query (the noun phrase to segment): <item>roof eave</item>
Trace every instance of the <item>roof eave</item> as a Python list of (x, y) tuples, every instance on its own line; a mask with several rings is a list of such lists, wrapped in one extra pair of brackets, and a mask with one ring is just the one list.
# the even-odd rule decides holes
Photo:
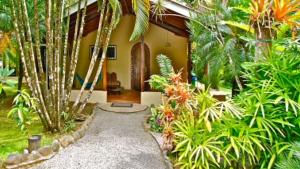
[[(193, 10), (191, 8), (187, 7), (182, 4), (173, 1), (167, 0), (165, 0), (163, 4), (165, 8), (173, 11), (177, 13), (186, 17), (190, 17), (193, 12)], [(77, 12), (78, 8), (78, 2), (70, 6), (70, 15)], [(87, 6), (92, 4), (93, 3), (98, 1), (96, 0), (88, 0), (87, 2)], [(80, 9), (83, 9), (84, 7), (84, 3), (82, 0), (80, 7)], [(157, 0), (149, 0), (153, 3), (157, 3), (159, 1)]]

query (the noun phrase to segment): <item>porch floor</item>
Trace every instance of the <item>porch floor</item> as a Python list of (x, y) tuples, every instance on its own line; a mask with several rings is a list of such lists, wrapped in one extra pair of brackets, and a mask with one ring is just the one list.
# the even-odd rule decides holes
[(130, 90), (124, 90), (120, 93), (122, 94), (114, 93), (108, 93), (107, 97), (107, 101), (110, 102), (114, 102), (131, 103), (140, 103), (141, 101), (141, 96), (140, 91)]

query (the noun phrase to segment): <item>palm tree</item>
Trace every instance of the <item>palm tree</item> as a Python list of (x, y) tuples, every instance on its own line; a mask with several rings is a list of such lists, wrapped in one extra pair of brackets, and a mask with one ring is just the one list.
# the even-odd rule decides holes
[(206, 10), (192, 19), (191, 20), (188, 25), (191, 32), (191, 38), (195, 45), (194, 50), (192, 54), (192, 58), (194, 66), (194, 72), (201, 77), (204, 82), (214, 88), (218, 88), (219, 84), (222, 79), (230, 83), (234, 80), (238, 85), (239, 89), (242, 89), (242, 84), (239, 77), (240, 67), (241, 63), (245, 61), (249, 61), (250, 57), (247, 56), (247, 48), (243, 47), (246, 42), (240, 38), (240, 34), (247, 35), (247, 31), (242, 29), (244, 25), (233, 22), (231, 12), (228, 7), (225, 6), (221, 3), (216, 3), (209, 6), (210, 10)]
[[(18, 53), (11, 52), (13, 48), (17, 48), (17, 43), (15, 37), (16, 39), (14, 32), (13, 20), (11, 12), (11, 4), (9, 0), (0, 0), (0, 5), (1, 3), (0, 10), (0, 31), (4, 32), (4, 35), (10, 39), (8, 46), (9, 49), (6, 50), (4, 54), (10, 62), (11, 61), (17, 65), (19, 74), (18, 83), (18, 89), (20, 90), (22, 85), (23, 73), (23, 67), (22, 63), (21, 58)], [(28, 7), (28, 14), (30, 21), (30, 26), (33, 31), (34, 29), (34, 19), (33, 21), (35, 10), (43, 11), (41, 10), (45, 8), (45, 2), (44, 4), (42, 0), (38, 0), (37, 2), (38, 6), (37, 4), (35, 7), (34, 0), (29, 0), (25, 2)], [(41, 33), (42, 38), (45, 33), (44, 29), (43, 28), (43, 20), (36, 25), (42, 30)], [(45, 16), (43, 12), (40, 12), (39, 14), (41, 18), (45, 18), (43, 17)]]
[[(120, 1), (116, 0), (98, 0), (99, 13), (101, 17), (97, 33), (97, 39), (87, 75), (83, 87), (74, 104), (70, 106), (70, 96), (79, 54), (80, 47), (85, 23), (85, 18), (87, 7), (87, 0), (79, 0), (75, 1), (67, 0), (63, 1), (59, 0), (48, 0), (44, 1), (36, 0), (31, 0), (31, 5), (25, 0), (10, 0), (4, 3), (10, 8), (10, 15), (12, 19), (20, 56), (24, 67), (24, 74), (33, 96), (37, 98), (40, 104), (37, 111), (46, 129), (53, 132), (61, 130), (65, 122), (71, 119), (63, 119), (61, 115), (65, 112), (71, 115), (68, 117), (73, 117), (82, 111), (87, 103), (93, 91), (97, 81), (97, 78), (101, 72), (112, 30), (115, 28), (122, 14)], [(135, 40), (145, 33), (148, 27), (150, 4), (150, 0), (133, 0), (133, 8), (136, 14), (136, 25), (130, 40)], [(70, 4), (74, 2), (78, 9), (75, 26), (74, 37), (70, 44), (71, 48), (69, 60), (67, 58), (68, 54), (67, 49), (69, 41)], [(91, 73), (96, 68), (96, 74), (87, 96), (81, 101), (83, 91), (90, 77)], [(46, 44), (47, 48), (46, 52), (47, 64), (45, 71), (41, 62), (40, 48), (42, 40)], [(98, 65), (95, 65), (101, 47), (103, 48), (101, 60)], [(44, 8), (38, 8), (38, 4), (43, 4)], [(29, 12), (31, 7), (33, 7), (33, 12)]]
[[(69, 1), (51, 0), (43, 1), (45, 9), (38, 9), (39, 0), (33, 0), (34, 13), (33, 11), (32, 23), (29, 17), (30, 12), (28, 10), (30, 6), (26, 2), (26, 0), (12, 0), (9, 4), (11, 7), (11, 13), (13, 20), (17, 40), (20, 53), (24, 67), (24, 73), (33, 96), (37, 98), (40, 104), (37, 111), (46, 129), (53, 132), (61, 130), (67, 119), (63, 119), (62, 116), (63, 111), (72, 115), (69, 106), (69, 99), (74, 78), (74, 74), (77, 64), (80, 46), (83, 35), (83, 31), (87, 6), (87, 0), (81, 0), (77, 2), (78, 12), (76, 22), (74, 37), (71, 44), (72, 48), (70, 55), (70, 64), (66, 65), (67, 59), (67, 50), (69, 35), (69, 22), (70, 18), (69, 11)], [(100, 74), (105, 56), (111, 32), (115, 27), (118, 22), (121, 15), (121, 8), (118, 0), (102, 0), (99, 7), (99, 12), (105, 15), (100, 27), (98, 29), (104, 40), (98, 43), (94, 55), (98, 56), (100, 49), (100, 44), (103, 49), (102, 60), (98, 66), (96, 74)], [(45, 43), (47, 47), (46, 54), (48, 60), (46, 71), (41, 63), (40, 47), (42, 39), (40, 34), (43, 30), (39, 27), (39, 23), (44, 21), (46, 42)], [(84, 107), (89, 98), (88, 96), (81, 105), (79, 110), (75, 108), (74, 112), (80, 112)], [(45, 13), (45, 20), (40, 14)], [(93, 92), (94, 82), (90, 92)], [(61, 69), (59, 65), (63, 65)], [(31, 27), (31, 22), (34, 27)]]
[(132, 0), (132, 4), (133, 10), (134, 11), (136, 15), (136, 19), (134, 29), (132, 34), (130, 38), (131, 42), (132, 40), (136, 40), (142, 36), (147, 30), (149, 26), (150, 0)]

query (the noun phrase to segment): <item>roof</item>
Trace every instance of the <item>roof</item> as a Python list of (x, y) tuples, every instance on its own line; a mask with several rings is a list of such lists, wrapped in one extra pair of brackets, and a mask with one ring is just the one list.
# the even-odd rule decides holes
[[(151, 12), (150, 23), (151, 23), (163, 28), (179, 36), (185, 37), (189, 37), (189, 32), (186, 23), (192, 11), (190, 8), (176, 2), (168, 0), (164, 0), (164, 5), (166, 9), (165, 14), (161, 19), (156, 19)], [(98, 28), (99, 16), (97, 0), (88, 0), (87, 3), (88, 4), (86, 16), (85, 21), (86, 22), (84, 32), (83, 34), (85, 35), (97, 29)], [(132, 0), (120, 0), (122, 7), (123, 15), (134, 15), (132, 8)], [(71, 11), (70, 32), (73, 32), (74, 30), (76, 19), (76, 13), (78, 8), (76, 3), (71, 6)], [(149, 0), (153, 3), (157, 3), (158, 0)], [(85, 4), (81, 3), (81, 8), (83, 8)]]
[[(183, 4), (173, 1), (169, 0), (165, 0), (163, 4), (165, 8), (170, 10), (175, 11), (180, 14), (188, 18), (193, 10), (192, 9), (188, 7)], [(71, 7), (70, 14), (77, 12), (78, 8), (77, 3), (74, 3)], [(96, 0), (88, 0), (87, 3), (88, 6), (98, 1)], [(159, 0), (150, 0), (150, 2), (155, 3), (159, 2), (157, 1)], [(84, 3), (82, 0), (81, 5), (81, 10), (84, 6)]]

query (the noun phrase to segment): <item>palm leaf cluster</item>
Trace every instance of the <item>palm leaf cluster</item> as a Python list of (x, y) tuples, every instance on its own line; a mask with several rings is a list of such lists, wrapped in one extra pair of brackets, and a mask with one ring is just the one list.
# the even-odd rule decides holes
[[(214, 88), (218, 88), (222, 80), (230, 84), (233, 78), (238, 75), (241, 69), (240, 65), (242, 62), (251, 60), (251, 50), (243, 45), (248, 42), (243, 40), (244, 35), (248, 36), (247, 31), (249, 31), (244, 29), (250, 28), (244, 24), (231, 21), (232, 17), (232, 9), (224, 6), (220, 3), (217, 3), (212, 6), (213, 10), (207, 10), (190, 21), (188, 25), (191, 31), (191, 38), (194, 43), (192, 57), (194, 71), (199, 78), (205, 83), (210, 85)], [(208, 75), (202, 75), (206, 73)]]
[(148, 29), (149, 25), (150, 5), (150, 1), (148, 0), (132, 0), (132, 4), (134, 12), (136, 15), (136, 19), (134, 29), (132, 34), (130, 38), (131, 41), (137, 40), (140, 36), (144, 35), (144, 34)]
[(168, 77), (174, 73), (174, 70), (172, 65), (172, 61), (166, 56), (162, 54), (161, 54), (157, 56), (157, 62), (160, 68), (160, 71), (161, 75), (167, 78)]
[(1, 3), (0, 8), (0, 31), (6, 32), (10, 32), (11, 31), (13, 27), (12, 22), (12, 18), (10, 14), (9, 13), (10, 8), (9, 7), (9, 0), (0, 0), (0, 5)]

